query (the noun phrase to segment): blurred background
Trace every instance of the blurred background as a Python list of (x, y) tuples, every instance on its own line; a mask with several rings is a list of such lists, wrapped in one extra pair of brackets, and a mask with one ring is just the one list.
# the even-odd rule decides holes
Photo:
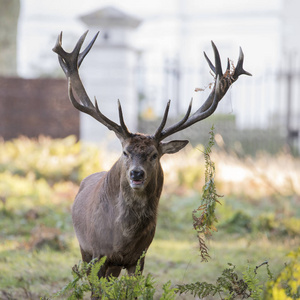
[[(300, 2), (296, 0), (163, 0), (142, 1), (130, 0), (91, 0), (87, 1), (35, 0), (0, 0), (0, 299), (48, 299), (72, 280), (71, 268), (80, 261), (80, 252), (71, 221), (71, 207), (81, 181), (90, 174), (109, 169), (120, 155), (118, 138), (104, 126), (77, 111), (68, 100), (67, 81), (58, 62), (57, 56), (52, 50), (59, 34), (63, 31), (62, 43), (65, 51), (71, 51), (82, 34), (89, 29), (83, 48), (100, 31), (96, 42), (80, 67), (80, 75), (91, 100), (96, 96), (101, 110), (111, 119), (118, 122), (117, 99), (121, 100), (125, 120), (130, 130), (153, 134), (159, 124), (167, 102), (171, 98), (169, 122), (174, 123), (184, 115), (192, 97), (194, 112), (208, 98), (214, 78), (204, 57), (203, 50), (213, 62), (212, 39), (219, 49), (224, 71), (228, 58), (236, 66), (241, 46), (244, 53), (244, 68), (254, 76), (241, 76), (228, 91), (213, 115), (182, 132), (176, 138), (190, 139), (192, 145), (177, 154), (163, 157), (162, 164), (165, 175), (164, 189), (160, 201), (156, 236), (147, 254), (145, 274), (151, 273), (156, 279), (156, 300), (162, 293), (162, 285), (171, 279), (172, 285), (202, 281), (214, 282), (231, 262), (241, 277), (248, 263), (253, 269), (267, 260), (274, 275), (273, 281), (262, 269), (258, 280), (263, 286), (263, 299), (299, 299), (300, 291), (300, 135), (300, 35)], [(222, 205), (216, 205), (217, 231), (207, 241), (211, 260), (207, 263), (201, 262), (197, 237), (193, 225), (192, 212), (202, 204), (205, 173), (204, 145), (208, 144), (213, 124), (216, 144), (211, 155), (217, 173), (213, 179)], [(184, 294), (175, 299), (195, 299), (190, 295)], [(63, 295), (55, 299), (67, 299)]]
[(0, 0), (0, 136), (7, 140), (22, 135), (34, 137), (42, 134), (53, 137), (63, 137), (74, 134), (83, 141), (112, 144), (114, 139), (108, 131), (90, 117), (79, 115), (68, 101), (66, 81), (58, 63), (56, 54), (51, 51), (59, 33), (63, 30), (63, 47), (71, 52), (81, 34), (89, 29), (86, 45), (96, 32), (101, 31), (98, 39), (82, 65), (80, 72), (82, 80), (91, 99), (96, 96), (104, 113), (112, 119), (117, 120), (117, 98), (121, 101), (128, 127), (132, 131), (153, 133), (161, 117), (168, 99), (171, 99), (170, 123), (184, 114), (192, 97), (195, 110), (204, 102), (210, 91), (209, 86), (214, 80), (203, 54), (204, 50), (213, 61), (213, 54), (210, 41), (214, 41), (219, 50), (224, 69), (229, 58), (236, 64), (241, 46), (245, 55), (244, 66), (254, 77), (241, 76), (221, 102), (214, 116), (181, 134), (196, 144), (208, 138), (207, 133), (213, 123), (223, 139), (224, 145), (242, 153), (253, 154), (260, 149), (275, 153), (284, 149), (296, 154), (300, 149), (299, 132), (300, 126), (299, 65), (300, 41), (295, 34), (300, 27), (300, 20), (297, 15), (300, 5), (298, 0), (205, 1), (185, 0), (152, 1), (145, 3), (132, 0), (116, 1), (112, 0), (73, 1), (43, 0)]

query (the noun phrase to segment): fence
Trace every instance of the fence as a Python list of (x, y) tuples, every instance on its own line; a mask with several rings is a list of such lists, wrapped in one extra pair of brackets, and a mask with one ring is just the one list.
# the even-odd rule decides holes
[[(206, 142), (210, 128), (214, 124), (216, 133), (221, 135), (227, 147), (245, 153), (253, 154), (259, 151), (264, 150), (273, 153), (286, 149), (297, 155), (300, 151), (300, 139), (299, 135), (300, 129), (300, 72), (294, 68), (283, 68), (277, 70), (273, 69), (257, 76), (249, 77), (241, 77), (227, 93), (220, 103), (215, 115), (185, 131), (180, 134), (181, 138), (187, 135), (193, 144)], [(163, 68), (139, 68), (139, 77), (143, 78), (143, 84), (139, 86), (140, 98), (140, 111), (143, 116), (139, 123), (139, 131), (150, 133), (154, 131), (164, 110), (165, 105), (168, 99), (172, 100), (170, 115), (170, 121), (178, 120), (180, 116), (185, 114), (190, 99), (187, 95), (195, 96), (194, 106), (198, 108), (210, 92), (210, 88), (198, 84), (202, 82), (213, 82), (213, 78), (205, 68), (184, 67), (176, 60), (170, 61), (166, 60)], [(196, 87), (205, 88), (203, 92), (191, 93)]]

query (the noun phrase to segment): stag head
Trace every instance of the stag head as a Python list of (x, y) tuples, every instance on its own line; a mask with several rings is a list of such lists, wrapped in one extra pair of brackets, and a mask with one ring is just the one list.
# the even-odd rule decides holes
[(188, 144), (188, 140), (176, 140), (168, 142), (159, 142), (152, 136), (140, 134), (136, 134), (131, 137), (126, 139), (122, 143), (123, 153), (121, 159), (122, 164), (127, 177), (127, 181), (132, 189), (143, 191), (153, 179), (157, 178), (157, 174), (152, 174), (161, 170), (160, 159), (165, 153), (170, 154), (178, 152)]
[[(230, 63), (229, 58), (225, 73), (223, 73), (219, 53), (213, 41), (212, 46), (215, 59), (215, 65), (210, 61), (205, 52), (204, 55), (211, 69), (215, 75), (215, 82), (212, 91), (207, 99), (201, 107), (191, 115), (192, 105), (192, 100), (184, 117), (176, 123), (166, 128), (165, 127), (167, 121), (170, 104), (168, 100), (161, 123), (156, 131), (153, 135), (146, 135), (138, 133), (131, 133), (125, 124), (121, 105), (118, 100), (119, 121), (120, 125), (111, 120), (100, 111), (96, 98), (94, 105), (89, 98), (79, 76), (78, 70), (84, 58), (88, 53), (92, 47), (99, 33), (97, 33), (86, 48), (81, 53), (80, 51), (88, 31), (81, 36), (72, 52), (68, 53), (62, 47), (62, 32), (58, 37), (55, 47), (52, 50), (58, 54), (59, 62), (68, 80), (68, 87), (69, 97), (74, 107), (84, 113), (88, 114), (114, 132), (121, 142), (123, 150), (123, 154), (121, 158), (123, 166), (127, 171), (127, 180), (131, 187), (136, 190), (143, 190), (147, 185), (149, 179), (154, 177), (150, 174), (158, 169), (159, 159), (165, 154), (176, 153), (188, 144), (187, 140), (180, 141), (176, 140), (168, 142), (163, 142), (164, 139), (210, 116), (216, 109), (219, 102), (226, 93), (229, 87), (243, 74), (252, 76), (251, 74), (243, 69), (244, 56), (241, 47), (237, 65), (231, 72), (230, 68)], [(79, 100), (75, 99), (74, 92)]]

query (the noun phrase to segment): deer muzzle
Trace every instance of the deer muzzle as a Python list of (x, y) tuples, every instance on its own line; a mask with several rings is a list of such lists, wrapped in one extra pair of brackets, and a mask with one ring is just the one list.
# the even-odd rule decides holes
[(142, 169), (134, 169), (130, 171), (130, 184), (131, 188), (136, 189), (140, 189), (144, 187), (145, 179), (145, 171)]

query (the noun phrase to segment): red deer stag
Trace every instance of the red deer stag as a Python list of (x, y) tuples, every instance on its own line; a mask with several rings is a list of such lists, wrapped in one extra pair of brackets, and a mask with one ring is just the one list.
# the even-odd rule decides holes
[[(213, 89), (206, 101), (194, 114), (190, 115), (192, 106), (192, 101), (183, 119), (165, 129), (170, 103), (168, 102), (160, 125), (153, 136), (139, 133), (132, 133), (126, 128), (120, 103), (118, 101), (119, 125), (101, 113), (96, 100), (94, 105), (89, 98), (79, 76), (78, 70), (84, 58), (92, 47), (99, 33), (97, 33), (85, 50), (80, 52), (83, 43), (88, 32), (81, 36), (71, 54), (62, 49), (62, 32), (58, 37), (56, 45), (52, 50), (58, 54), (59, 62), (68, 80), (68, 91), (70, 100), (76, 109), (90, 115), (116, 134), (121, 143), (123, 151), (121, 156), (109, 171), (96, 173), (89, 176), (82, 181), (72, 209), (72, 217), (75, 230), (79, 243), (83, 261), (89, 262), (94, 258), (108, 257), (98, 276), (119, 276), (121, 269), (126, 268), (129, 274), (134, 274), (139, 259), (148, 248), (152, 241), (155, 234), (158, 204), (163, 185), (163, 171), (159, 159), (165, 154), (176, 153), (188, 144), (188, 140), (175, 140), (167, 142), (161, 142), (166, 138), (210, 116), (216, 109), (219, 102), (232, 84), (241, 74), (252, 75), (243, 69), (244, 56), (241, 48), (237, 65), (232, 72), (228, 61), (227, 70), (223, 75), (219, 54), (217, 48), (212, 41), (212, 46), (215, 58), (215, 66), (204, 53), (206, 59), (216, 78)], [(141, 261), (141, 271), (143, 270), (144, 262), (144, 257)], [(79, 100), (75, 99), (74, 92)]]

